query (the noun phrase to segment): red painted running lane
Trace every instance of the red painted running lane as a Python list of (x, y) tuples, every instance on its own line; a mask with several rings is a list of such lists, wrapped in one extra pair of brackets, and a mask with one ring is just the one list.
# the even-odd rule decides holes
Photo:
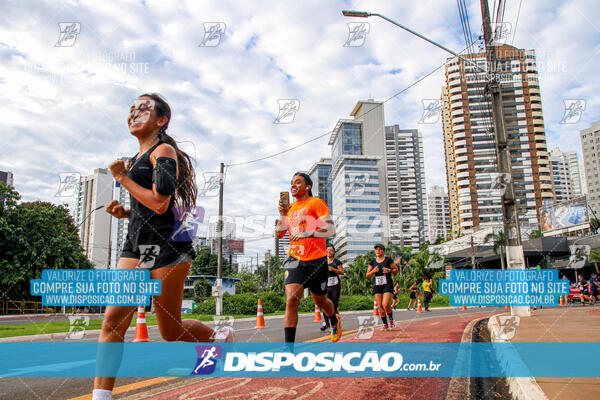
[[(193, 378), (180, 383), (174, 388), (156, 388), (148, 390), (146, 399), (161, 400), (239, 399), (275, 400), (308, 399), (349, 399), (355, 400), (364, 399), (414, 399), (442, 400), (446, 398), (450, 378), (212, 378), (199, 380)], [(382, 342), (460, 342), (466, 326), (471, 320), (490, 316), (499, 313), (495, 312), (467, 313), (446, 317), (435, 317), (402, 322), (395, 330), (383, 332), (377, 330), (373, 332), (373, 337), (369, 340), (358, 338), (354, 332), (343, 337), (342, 341), (347, 342), (373, 341)]]

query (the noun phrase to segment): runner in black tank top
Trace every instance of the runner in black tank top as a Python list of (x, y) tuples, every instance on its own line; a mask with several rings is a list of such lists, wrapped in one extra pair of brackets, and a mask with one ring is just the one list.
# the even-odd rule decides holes
[(379, 314), (382, 320), (383, 324), (382, 330), (388, 330), (388, 317), (390, 321), (390, 328), (395, 328), (393, 317), (393, 312), (391, 306), (391, 301), (393, 293), (393, 289), (392, 274), (398, 274), (398, 268), (395, 264), (392, 259), (384, 255), (385, 248), (383, 244), (377, 244), (375, 247), (376, 258), (370, 262), (366, 276), (368, 279), (374, 276), (373, 293), (379, 309)]
[[(144, 205), (130, 194), (130, 207), (128, 232), (121, 257), (140, 259), (140, 267), (152, 269), (174, 265), (193, 260), (194, 252), (191, 241), (172, 241), (175, 224), (174, 204), (175, 204), (174, 196), (170, 196), (167, 210), (162, 214), (158, 214)], [(157, 148), (165, 142), (159, 139), (157, 143), (142, 155), (137, 155), (130, 159), (127, 172), (127, 176), (136, 183), (146, 189), (152, 190), (154, 167), (149, 158)]]
[[(341, 293), (341, 283), (340, 276), (344, 274), (342, 263), (335, 257), (335, 249), (333, 245), (329, 245), (327, 249), (328, 255), (327, 254), (328, 269), (327, 296), (334, 304), (334, 313), (339, 316), (338, 306)], [(329, 328), (330, 324), (328, 317), (323, 312), (323, 324), (320, 331), (323, 331)], [(337, 319), (341, 322), (341, 317)]]
[[(189, 271), (193, 253), (190, 241), (170, 242), (176, 222), (174, 203), (189, 209), (195, 206), (197, 191), (192, 163), (188, 155), (179, 149), (176, 143), (166, 132), (171, 116), (170, 107), (161, 96), (154, 94), (140, 96), (131, 108), (128, 122), (130, 133), (138, 139), (140, 147), (139, 157), (132, 158), (127, 167), (121, 159), (109, 165), (114, 178), (131, 194), (131, 209), (127, 210), (114, 199), (105, 210), (115, 218), (129, 218), (130, 223), (126, 242), (117, 269), (148, 268), (152, 279), (160, 279), (162, 283), (162, 294), (153, 298), (159, 331), (164, 340), (194, 342), (233, 341), (234, 337), (233, 329), (226, 326), (214, 329), (195, 320), (181, 320), (181, 308), (184, 283)], [(107, 306), (98, 342), (115, 344), (122, 343), (136, 307), (126, 306)], [(111, 370), (120, 366), (123, 348), (98, 346), (98, 371), (111, 365)], [(111, 400), (115, 377), (95, 377), (92, 400)]]

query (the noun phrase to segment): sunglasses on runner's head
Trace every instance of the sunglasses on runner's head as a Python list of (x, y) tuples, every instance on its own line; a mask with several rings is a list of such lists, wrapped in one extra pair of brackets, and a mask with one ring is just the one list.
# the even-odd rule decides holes
[(150, 118), (151, 112), (155, 107), (155, 101), (152, 99), (138, 99), (134, 101), (134, 104), (130, 108), (130, 114), (131, 122), (135, 124), (147, 122)]
[(138, 99), (134, 100), (133, 104), (130, 108), (130, 111), (136, 110), (137, 111), (150, 111), (155, 108), (155, 101), (152, 99)]

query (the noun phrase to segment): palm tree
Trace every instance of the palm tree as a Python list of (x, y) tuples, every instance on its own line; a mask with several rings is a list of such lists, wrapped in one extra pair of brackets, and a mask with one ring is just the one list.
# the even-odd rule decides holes
[(370, 294), (371, 282), (366, 278), (366, 274), (369, 263), (375, 256), (374, 251), (370, 251), (366, 254), (357, 256), (353, 263), (346, 268), (344, 268), (344, 275), (341, 276), (342, 290), (342, 295), (365, 295)]
[(493, 249), (495, 254), (498, 255), (498, 250), (500, 250), (501, 267), (503, 271), (505, 268), (505, 262), (504, 257), (506, 242), (506, 238), (503, 231), (499, 231), (497, 234), (493, 233), (489, 233), (484, 239), (484, 243), (488, 243), (489, 241), (493, 241)]
[(442, 270), (434, 273), (430, 268), (431, 263), (442, 259), (442, 257), (436, 253), (431, 253), (426, 249), (420, 251), (412, 256), (399, 279), (402, 287), (407, 289), (411, 286), (412, 282), (420, 282), (425, 275), (429, 275), (433, 280), (435, 284), (440, 279), (445, 277), (445, 272)]

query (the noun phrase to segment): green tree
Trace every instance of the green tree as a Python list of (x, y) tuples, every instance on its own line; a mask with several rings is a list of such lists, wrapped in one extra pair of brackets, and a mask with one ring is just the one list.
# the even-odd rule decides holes
[[(42, 269), (89, 269), (93, 267), (92, 263), (86, 258), (81, 247), (75, 224), (66, 207), (62, 205), (58, 206), (43, 201), (18, 203), (20, 196), (12, 187), (0, 182), (0, 272), (0, 299), (11, 299), (15, 300), (32, 299), (29, 288), (31, 280), (41, 278)], [(39, 296), (34, 298), (39, 301)]]
[(206, 279), (200, 279), (195, 282), (194, 287), (194, 296), (199, 299), (204, 299), (212, 296), (212, 286), (211, 282)]
[(431, 252), (426, 248), (414, 254), (399, 277), (400, 286), (407, 290), (412, 284), (414, 282), (420, 283), (425, 275), (431, 276), (435, 286), (436, 288), (438, 280), (445, 278), (445, 273), (443, 268), (444, 264), (442, 263), (439, 268), (431, 269), (432, 264), (444, 258), (438, 254)]
[(500, 231), (497, 233), (490, 233), (484, 237), (484, 243), (488, 243), (489, 241), (493, 241), (493, 250), (496, 255), (498, 255), (498, 251), (500, 251), (500, 255), (501, 265), (502, 270), (506, 269), (505, 264), (504, 253), (505, 255), (506, 238), (504, 232)]
[(594, 262), (596, 271), (599, 275), (600, 273), (600, 271), (598, 263), (600, 262), (600, 252), (596, 250), (590, 250), (589, 259), (590, 262)]
[(530, 232), (528, 235), (529, 239), (539, 238), (543, 237), (543, 234), (541, 230), (537, 230)]
[(345, 274), (341, 277), (342, 294), (347, 295), (367, 295), (371, 293), (372, 282), (366, 278), (366, 274), (370, 261), (375, 258), (375, 253), (373, 249), (365, 254), (357, 256), (353, 263), (343, 269)]
[(448, 240), (447, 239), (442, 237), (437, 237), (434, 243), (434, 245), (436, 245), (444, 243)]
[[(192, 262), (191, 267), (191, 275), (208, 275), (217, 276), (217, 264), (218, 256), (215, 254), (211, 254), (211, 250), (208, 248), (204, 248), (197, 252), (196, 256)], [(222, 271), (224, 277), (229, 267), (229, 263), (226, 257), (223, 257), (222, 262)]]
[(249, 293), (258, 293), (259, 289), (261, 285), (259, 276), (253, 273), (249, 272), (242, 271), (237, 273), (233, 276), (242, 280), (236, 283), (236, 294)]

